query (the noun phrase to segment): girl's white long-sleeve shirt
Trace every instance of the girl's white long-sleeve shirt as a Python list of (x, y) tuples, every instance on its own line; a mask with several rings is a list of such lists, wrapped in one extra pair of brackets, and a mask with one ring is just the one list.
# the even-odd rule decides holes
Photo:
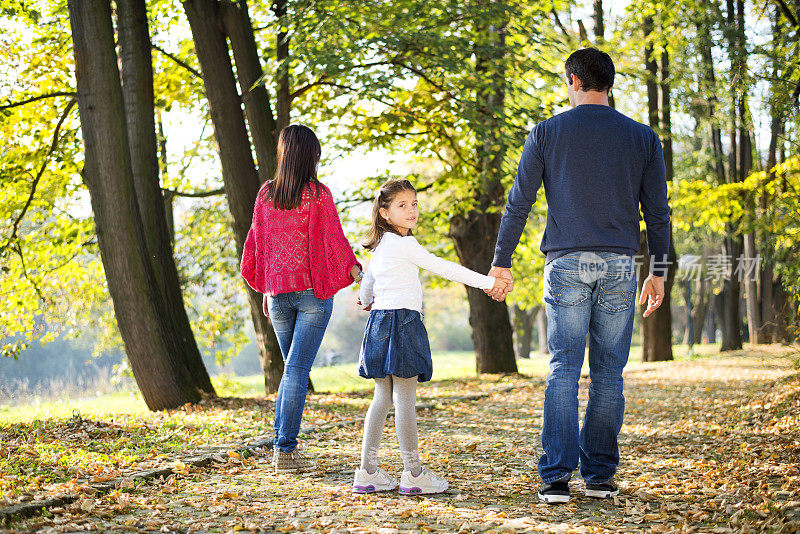
[(413, 236), (402, 236), (387, 232), (372, 253), (371, 259), (360, 285), (359, 295), (364, 307), (373, 302), (373, 309), (407, 309), (422, 312), (422, 287), (419, 277), (419, 267), (427, 270), (444, 278), (480, 289), (491, 289), (495, 282), (495, 277), (482, 275), (456, 263), (439, 258), (422, 247)]

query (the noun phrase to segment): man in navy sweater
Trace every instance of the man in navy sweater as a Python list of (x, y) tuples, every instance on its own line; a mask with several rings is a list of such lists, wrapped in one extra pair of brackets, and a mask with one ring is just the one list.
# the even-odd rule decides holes
[[(548, 207), (546, 227), (540, 249), (546, 256), (544, 295), (551, 358), (544, 403), (541, 458), (537, 467), (543, 482), (538, 498), (548, 503), (568, 503), (570, 496), (568, 482), (579, 463), (587, 497), (609, 498), (619, 493), (613, 479), (619, 460), (617, 437), (622, 424), (624, 408), (622, 372), (628, 358), (635, 310), (636, 268), (635, 256), (639, 247), (639, 206), (646, 225), (651, 271), (643, 284), (639, 305), (647, 301), (646, 318), (662, 304), (670, 234), (665, 169), (660, 141), (651, 128), (626, 117), (609, 106), (608, 95), (614, 81), (615, 70), (611, 57), (595, 48), (578, 50), (566, 60), (567, 91), (572, 109), (536, 125), (527, 138), (500, 227), (491, 275), (511, 279), (511, 260), (538, 190), (543, 183)], [(583, 426), (579, 429), (577, 393), (588, 333), (591, 386)], [(499, 301), (506, 294), (489, 291)]]

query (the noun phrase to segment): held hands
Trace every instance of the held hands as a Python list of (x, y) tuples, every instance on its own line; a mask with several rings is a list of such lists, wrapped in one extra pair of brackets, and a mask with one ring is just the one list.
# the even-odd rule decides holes
[(364, 311), (371, 311), (372, 307), (373, 303), (374, 305), (374, 299), (368, 306), (364, 307), (363, 303), (361, 301), (360, 296), (357, 301), (358, 305), (361, 306), (362, 306)]
[(645, 318), (651, 315), (655, 310), (659, 308), (663, 301), (665, 294), (664, 277), (656, 276), (650, 274), (644, 281), (642, 286), (639, 305), (644, 305), (647, 301), (647, 307), (643, 315)]
[(497, 301), (502, 301), (513, 290), (514, 284), (514, 279), (510, 269), (499, 267), (492, 267), (487, 276), (492, 276), (496, 278), (495, 284), (491, 290), (485, 290), (486, 293), (492, 298)]

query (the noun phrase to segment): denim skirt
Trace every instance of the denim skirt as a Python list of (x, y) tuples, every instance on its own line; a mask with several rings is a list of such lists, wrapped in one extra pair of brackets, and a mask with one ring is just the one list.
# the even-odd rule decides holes
[(427, 331), (422, 321), (421, 314), (417, 311), (406, 309), (394, 309), (392, 310), (372, 310), (368, 319), (360, 352), (359, 375), (365, 378), (383, 378), (390, 375), (406, 378), (417, 376), (419, 382), (429, 381), (432, 376), (432, 360)]

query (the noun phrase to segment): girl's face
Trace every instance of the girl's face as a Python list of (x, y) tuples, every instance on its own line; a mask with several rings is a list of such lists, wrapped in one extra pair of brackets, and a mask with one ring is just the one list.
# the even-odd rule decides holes
[(380, 208), (380, 214), (404, 236), (408, 235), (408, 231), (416, 226), (419, 213), (417, 203), (417, 197), (415, 192), (410, 190), (403, 190), (395, 194), (388, 208)]

